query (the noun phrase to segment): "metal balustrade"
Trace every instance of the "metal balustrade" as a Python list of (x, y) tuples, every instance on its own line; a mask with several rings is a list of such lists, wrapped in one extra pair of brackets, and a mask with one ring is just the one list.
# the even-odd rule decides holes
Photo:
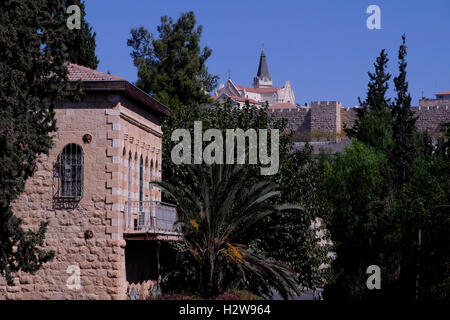
[(175, 224), (177, 218), (176, 205), (165, 203), (158, 201), (126, 201), (124, 209), (124, 232), (128, 233), (145, 232), (149, 233), (172, 234), (177, 235), (179, 234), (179, 230)]

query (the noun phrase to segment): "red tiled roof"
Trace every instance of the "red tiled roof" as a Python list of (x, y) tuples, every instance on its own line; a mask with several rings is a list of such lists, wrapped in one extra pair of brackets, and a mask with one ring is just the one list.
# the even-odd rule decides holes
[(293, 104), (289, 103), (280, 103), (273, 105), (269, 106), (269, 109), (286, 109), (297, 108), (297, 106)]
[(243, 97), (234, 96), (230, 96), (231, 99), (237, 101), (242, 102), (249, 101), (249, 103), (255, 104), (259, 104), (259, 102), (253, 99), (251, 99)]
[(239, 85), (234, 85), (238, 88), (243, 89), (249, 92), (260, 93), (270, 93), (275, 92), (282, 88), (283, 87), (278, 87), (260, 88), (255, 88), (247, 87)]
[(68, 71), (68, 75), (69, 81), (112, 81), (116, 80), (125, 81), (125, 79), (115, 76), (114, 76), (101, 72), (82, 66), (72, 63), (68, 63), (67, 67)]
[(169, 109), (151, 96), (127, 81), (125, 79), (100, 72), (86, 67), (71, 63), (67, 64), (69, 82), (74, 82), (82, 80), (83, 84), (83, 90), (86, 91), (102, 92), (106, 91), (111, 92), (117, 92), (131, 98), (142, 106), (150, 109), (151, 111), (161, 115), (169, 115), (170, 113)]
[[(253, 99), (245, 98), (246, 97), (232, 96), (226, 96), (224, 97), (229, 98), (234, 101), (242, 102), (249, 101), (249, 103), (254, 104), (259, 104), (259, 102)], [(212, 96), (210, 97), (214, 100), (218, 100), (221, 96)]]
[(450, 91), (444, 91), (446, 92), (437, 93), (434, 95), (450, 95)]

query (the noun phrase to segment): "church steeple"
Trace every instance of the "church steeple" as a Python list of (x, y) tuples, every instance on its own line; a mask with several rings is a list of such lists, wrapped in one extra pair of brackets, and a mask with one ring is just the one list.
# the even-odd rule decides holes
[(262, 49), (260, 57), (259, 65), (257, 75), (254, 79), (253, 85), (256, 88), (272, 87), (272, 79), (269, 75), (268, 67), (265, 54), (264, 49)]
[(259, 64), (257, 76), (258, 78), (262, 78), (264, 77), (269, 78), (268, 66), (267, 65), (266, 56), (264, 51), (262, 48)]

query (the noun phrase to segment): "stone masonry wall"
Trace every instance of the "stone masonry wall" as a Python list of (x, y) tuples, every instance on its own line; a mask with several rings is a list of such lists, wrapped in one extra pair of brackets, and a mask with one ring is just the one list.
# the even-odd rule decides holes
[[(288, 118), (287, 132), (292, 130), (298, 133), (310, 132), (314, 138), (314, 132), (340, 133), (346, 127), (352, 127), (356, 118), (356, 108), (342, 108), (340, 102), (332, 101), (313, 102), (310, 108), (301, 107), (288, 109), (282, 109), (268, 110), (269, 114), (274, 116), (275, 119)], [(450, 100), (422, 99), (419, 107), (411, 107), (418, 117), (416, 124), (419, 130), (426, 130), (431, 133), (435, 133), (439, 132), (440, 124), (444, 122), (450, 122)]]
[[(112, 145), (110, 152), (113, 156), (110, 169), (112, 178), (106, 187), (111, 189), (111, 195), (106, 201), (112, 205), (111, 218), (112, 237), (123, 239), (123, 232), (132, 230), (136, 216), (126, 223), (124, 214), (126, 207), (126, 201), (139, 201), (140, 167), (142, 162), (142, 171), (143, 201), (161, 201), (161, 191), (154, 187), (150, 187), (149, 181), (161, 180), (162, 136), (160, 119), (149, 112), (136, 105), (130, 100), (122, 96), (116, 98), (118, 102), (117, 108), (111, 111), (109, 119), (118, 130), (111, 133)], [(139, 288), (141, 295), (145, 296), (153, 285), (158, 282), (157, 276), (139, 278), (143, 275), (139, 271), (129, 280), (128, 275), (135, 270), (133, 262), (122, 260), (124, 267), (121, 277), (125, 292), (129, 291), (132, 287)], [(151, 257), (145, 250), (145, 243), (141, 244), (142, 252), (138, 253), (138, 258), (134, 263), (140, 266), (157, 265), (156, 256)], [(127, 240), (125, 250), (127, 251), (129, 246), (136, 248), (137, 242), (144, 242), (152, 240)], [(132, 213), (137, 209), (138, 205), (130, 205)], [(128, 260), (136, 258), (128, 252)], [(125, 269), (130, 268), (130, 272)]]
[(341, 108), (341, 119), (342, 123), (341, 125), (342, 129), (347, 128), (351, 128), (353, 125), (356, 119), (357, 114), (356, 113), (357, 108)]
[(435, 106), (439, 105), (441, 107), (450, 106), (450, 99), (435, 99), (423, 98), (419, 100), (419, 107), (428, 107)]
[[(431, 133), (435, 133), (439, 132), (439, 128), (441, 123), (446, 122), (450, 122), (450, 105), (436, 105), (436, 100), (432, 100), (434, 101), (434, 105), (429, 101), (427, 102), (427, 106), (412, 107), (412, 109), (418, 117), (416, 124), (418, 129), (421, 131), (427, 130)], [(347, 127), (351, 127), (356, 119), (356, 108), (342, 108), (341, 111), (342, 123), (347, 125)]]
[[(40, 157), (35, 175), (27, 180), (25, 191), (16, 201), (13, 207), (15, 214), (23, 219), (25, 228), (36, 228), (40, 221), (47, 220), (49, 224), (44, 247), (55, 251), (55, 258), (33, 275), (20, 272), (14, 279), (14, 286), (7, 286), (3, 278), (0, 278), (0, 299), (119, 299), (124, 297), (124, 241), (119, 237), (113, 238), (112, 217), (112, 205), (107, 201), (111, 196), (111, 189), (107, 188), (113, 179), (111, 168), (113, 155), (111, 154), (113, 130), (113, 120), (109, 114), (118, 108), (117, 101), (104, 94), (88, 94), (82, 102), (65, 104), (56, 110), (58, 131), (54, 136), (54, 146), (49, 155)], [(82, 147), (84, 155), (84, 192), (80, 201), (75, 204), (65, 203), (55, 198), (57, 182), (53, 174), (58, 155), (68, 143), (76, 143)], [(80, 271), (81, 289), (68, 288), (67, 282), (70, 276), (76, 275), (77, 271), (72, 269), (72, 273), (67, 273), (69, 266), (73, 266)], [(82, 138), (88, 132), (92, 137), (91, 143), (83, 143)], [(86, 231), (91, 231), (94, 236), (90, 239), (85, 237)]]
[(313, 136), (318, 133), (341, 133), (341, 103), (337, 101), (323, 101), (319, 102), (315, 101), (311, 101), (311, 133)]
[[(14, 202), (13, 209), (15, 214), (24, 220), (24, 227), (35, 229), (41, 221), (49, 221), (45, 244), (46, 249), (55, 251), (56, 257), (35, 274), (17, 273), (13, 286), (7, 286), (4, 279), (0, 277), (0, 299), (125, 299), (127, 287), (125, 252), (126, 242), (123, 237), (125, 200), (139, 200), (139, 172), (141, 156), (143, 161), (143, 188), (144, 200), (160, 200), (161, 194), (158, 189), (149, 187), (149, 180), (161, 180), (161, 123), (159, 118), (123, 96), (115, 94), (88, 93), (80, 103), (65, 103), (56, 110), (56, 115), (58, 131), (53, 136), (54, 145), (49, 155), (40, 157), (35, 175), (26, 182), (25, 192)], [(82, 147), (84, 158), (84, 194), (79, 202), (64, 203), (56, 197), (58, 181), (54, 171), (59, 153), (68, 143), (75, 143)], [(67, 285), (68, 278), (79, 271), (81, 288), (75, 289)], [(83, 143), (82, 136), (89, 133), (92, 137), (91, 143)], [(92, 232), (93, 238), (85, 238), (86, 231)], [(130, 167), (131, 186), (127, 185)]]
[(286, 118), (289, 120), (287, 126), (286, 131), (305, 132), (311, 132), (311, 108), (305, 107), (296, 107), (298, 108), (276, 109), (268, 109), (268, 114), (273, 116), (276, 121), (282, 118)]
[(450, 122), (450, 105), (436, 105), (434, 106), (425, 106), (413, 107), (412, 109), (418, 117), (416, 124), (419, 130), (428, 130), (431, 134), (438, 133), (439, 131), (440, 124), (446, 122)]
[[(159, 119), (153, 119), (151, 114), (139, 108), (130, 101), (126, 99), (122, 98), (119, 107), (121, 133), (119, 137), (121, 160), (121, 165), (118, 172), (120, 190), (117, 192), (120, 196), (118, 200), (120, 204), (120, 211), (123, 212), (126, 200), (139, 201), (139, 178), (140, 160), (142, 157), (143, 169), (143, 201), (161, 200), (161, 193), (156, 187), (150, 190), (149, 181), (161, 179), (162, 144), (161, 140), (162, 134)], [(130, 167), (132, 171), (131, 178), (131, 188), (128, 188), (128, 168)], [(130, 158), (132, 162), (129, 164)], [(130, 191), (130, 196), (127, 192)]]

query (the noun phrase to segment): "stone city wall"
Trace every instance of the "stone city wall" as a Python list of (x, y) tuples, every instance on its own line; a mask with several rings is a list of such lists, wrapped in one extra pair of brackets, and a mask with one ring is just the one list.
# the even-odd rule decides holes
[(440, 129), (440, 124), (446, 122), (450, 122), (450, 105), (445, 105), (423, 106), (413, 107), (412, 109), (418, 117), (416, 124), (419, 130), (426, 130), (433, 134), (438, 133)]
[(311, 132), (311, 108), (307, 107), (297, 107), (295, 108), (273, 109), (268, 109), (269, 115), (273, 116), (275, 120), (280, 120), (278, 119), (286, 118), (289, 120), (287, 126), (286, 131), (305, 132)]
[[(305, 133), (309, 133), (308, 139), (314, 138), (315, 134), (325, 132), (338, 135), (342, 134), (343, 129), (352, 127), (356, 118), (356, 108), (343, 108), (340, 102), (334, 101), (323, 101), (319, 102), (313, 101), (310, 107), (301, 107), (281, 109), (269, 109), (268, 111), (275, 119), (288, 118), (288, 125), (286, 131), (294, 131), (299, 134), (296, 136), (306, 137)], [(418, 115), (417, 126), (419, 130), (426, 130), (431, 133), (435, 133), (439, 131), (440, 124), (444, 122), (450, 122), (450, 100), (422, 99), (419, 107), (412, 107), (412, 110)]]

